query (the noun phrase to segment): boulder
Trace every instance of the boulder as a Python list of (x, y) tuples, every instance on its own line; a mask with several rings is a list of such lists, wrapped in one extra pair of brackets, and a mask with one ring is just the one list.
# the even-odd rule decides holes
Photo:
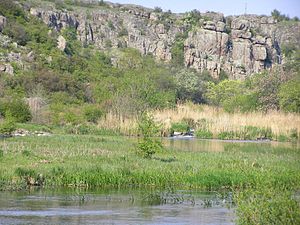
[(67, 43), (65, 38), (61, 35), (60, 35), (57, 40), (57, 48), (61, 50), (62, 51), (64, 51), (66, 48)]
[(237, 18), (233, 19), (233, 20), (231, 24), (231, 28), (237, 30), (248, 31), (250, 28), (250, 22), (248, 20)]
[(257, 44), (252, 46), (253, 50), (252, 49), (254, 59), (260, 61), (262, 61), (266, 59), (267, 57), (267, 52), (266, 47), (262, 45)]
[(0, 64), (0, 73), (5, 72), (3, 73), (7, 73), (11, 75), (15, 74), (14, 73), (14, 70), (12, 66), (10, 64), (6, 63), (4, 64)]

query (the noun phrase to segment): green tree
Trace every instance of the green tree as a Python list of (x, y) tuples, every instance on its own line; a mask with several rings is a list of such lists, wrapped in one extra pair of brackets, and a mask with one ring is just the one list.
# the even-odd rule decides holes
[(295, 112), (299, 113), (300, 111), (300, 80), (298, 79), (296, 80), (291, 80), (286, 83), (281, 85), (279, 92), (279, 99), (280, 109), (281, 109), (288, 112)]
[(142, 138), (138, 143), (137, 147), (138, 151), (138, 153), (144, 157), (145, 158), (151, 159), (153, 155), (157, 152), (162, 149), (162, 142), (156, 139), (152, 139), (158, 134), (159, 130), (159, 126), (156, 125), (152, 116), (147, 114), (148, 113), (143, 113), (140, 118), (139, 123), (138, 122), (139, 133)]
[(5, 100), (1, 102), (1, 104), (0, 113), (4, 115), (5, 118), (10, 117), (14, 118), (15, 122), (21, 122), (21, 123), (30, 121), (32, 117), (31, 114), (29, 107), (25, 102), (23, 99), (5, 99)]
[(4, 121), (0, 123), (0, 135), (10, 135), (16, 128), (16, 126), (14, 116), (13, 118), (9, 112), (8, 114), (7, 112), (6, 117)]
[(210, 82), (208, 83), (206, 96), (209, 102), (214, 105), (218, 106), (222, 106), (225, 101), (229, 101), (231, 100), (238, 95), (240, 95), (243, 91), (243, 86), (241, 81), (233, 80), (225, 80), (217, 84)]
[(206, 77), (201, 74), (191, 70), (185, 69), (183, 69), (178, 72), (175, 72), (175, 77), (174, 75), (175, 80), (177, 100), (184, 100), (182, 101), (190, 100), (197, 103), (201, 103), (205, 102), (204, 95), (206, 91), (206, 87), (205, 85), (206, 81)]

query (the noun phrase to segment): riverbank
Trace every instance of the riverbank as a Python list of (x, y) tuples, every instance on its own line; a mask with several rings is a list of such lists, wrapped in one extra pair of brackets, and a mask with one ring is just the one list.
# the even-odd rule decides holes
[[(242, 145), (238, 143), (227, 143), (222, 152), (202, 151), (195, 152), (168, 148), (154, 155), (152, 160), (142, 158), (137, 155), (135, 148), (136, 140), (120, 136), (62, 135), (45, 136), (37, 137), (32, 136), (4, 139), (0, 141), (1, 154), (0, 159), (0, 186), (2, 190), (10, 190), (24, 188), (29, 185), (80, 187), (99, 187), (110, 186), (116, 188), (132, 186), (148, 186), (160, 188), (176, 188), (227, 191), (233, 191), (237, 205), (237, 211), (240, 219), (248, 218), (250, 221), (252, 213), (258, 213), (255, 218), (275, 218), (280, 213), (285, 213), (284, 221), (289, 225), (291, 220), (299, 219), (299, 204), (291, 196), (300, 189), (300, 153), (299, 149), (249, 143)], [(260, 207), (272, 207), (270, 211), (260, 211)]]
[[(299, 141), (300, 135), (300, 118), (299, 114), (293, 113), (286, 113), (278, 111), (239, 113), (227, 113), (222, 108), (218, 108), (206, 105), (199, 105), (191, 103), (185, 103), (187, 104), (177, 105), (175, 108), (169, 109), (158, 110), (150, 112), (153, 116), (157, 124), (159, 124), (161, 129), (161, 135), (166, 136), (170, 135), (173, 129), (178, 129), (174, 131), (186, 132), (185, 128), (189, 127), (194, 129), (196, 135), (200, 138), (217, 139), (255, 140), (264, 138), (283, 142), (292, 141)], [(133, 136), (137, 135), (137, 127), (138, 121), (136, 118), (128, 116), (116, 115), (112, 113), (107, 113), (104, 117), (98, 120), (97, 127), (101, 129), (112, 130), (116, 131), (125, 135)]]

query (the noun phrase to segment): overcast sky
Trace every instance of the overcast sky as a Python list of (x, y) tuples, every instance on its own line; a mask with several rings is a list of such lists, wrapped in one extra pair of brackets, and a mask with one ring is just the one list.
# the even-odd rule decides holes
[(211, 11), (221, 12), (225, 14), (225, 16), (230, 15), (237, 15), (244, 14), (246, 6), (247, 4), (247, 13), (250, 14), (269, 15), (273, 9), (277, 9), (282, 13), (290, 16), (291, 17), (295, 16), (300, 17), (300, 0), (227, 0), (229, 1), (223, 0), (164, 0), (109, 0), (107, 1), (118, 3), (127, 3), (140, 5), (152, 8), (156, 6), (160, 7), (164, 10), (169, 10), (169, 9), (173, 12), (182, 12), (191, 11), (192, 9), (196, 9), (200, 11), (200, 12)]

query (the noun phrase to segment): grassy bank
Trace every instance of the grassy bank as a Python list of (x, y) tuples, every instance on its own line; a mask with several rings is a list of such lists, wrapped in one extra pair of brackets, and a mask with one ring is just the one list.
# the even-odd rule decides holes
[[(243, 145), (227, 143), (223, 152), (191, 152), (167, 149), (156, 154), (152, 160), (141, 158), (135, 152), (135, 140), (118, 136), (110, 137), (76, 135), (54, 135), (49, 137), (29, 137), (2, 139), (0, 143), (0, 186), (2, 190), (22, 188), (28, 185), (63, 186), (85, 186), (89, 187), (106, 186), (122, 187), (127, 186), (145, 186), (188, 188), (198, 188), (206, 190), (228, 190), (234, 192), (241, 223), (261, 224), (255, 220), (259, 218), (263, 221), (270, 221), (279, 215), (283, 215), (282, 224), (292, 224), (293, 220), (299, 222), (299, 204), (291, 196), (300, 189), (300, 149), (284, 148), (276, 148), (266, 145)], [(252, 213), (259, 213), (253, 218)], [(269, 208), (262, 211), (260, 207)]]
[[(265, 138), (280, 141), (298, 141), (300, 136), (300, 118), (299, 114), (293, 113), (287, 113), (276, 111), (271, 111), (267, 113), (262, 112), (240, 113), (226, 113), (223, 109), (205, 105), (197, 105), (190, 103), (191, 104), (178, 105), (176, 108), (172, 109), (157, 110), (152, 112), (157, 123), (161, 125), (161, 133), (164, 135), (169, 135), (174, 125), (178, 125), (182, 127), (189, 126), (195, 129), (199, 138), (235, 139), (244, 140), (255, 140), (259, 138)], [(98, 121), (98, 127), (101, 128), (114, 130), (126, 135), (137, 135), (137, 118), (122, 116), (117, 116), (109, 112), (107, 115)]]

